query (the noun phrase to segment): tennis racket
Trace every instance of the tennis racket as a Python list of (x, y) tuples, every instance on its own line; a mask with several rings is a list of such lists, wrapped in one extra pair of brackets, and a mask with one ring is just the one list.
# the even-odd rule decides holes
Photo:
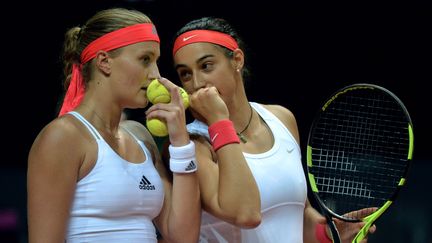
[[(336, 218), (348, 222), (357, 222), (364, 221), (365, 225), (358, 233), (352, 242), (360, 242), (367, 234), (370, 227), (389, 207), (393, 203), (404, 184), (411, 163), (413, 151), (413, 129), (411, 120), (406, 108), (399, 98), (387, 89), (373, 84), (353, 84), (337, 91), (326, 101), (319, 111), (314, 120), (309, 133), (307, 148), (307, 166), (308, 178), (315, 200), (321, 208), (322, 214), (326, 217), (334, 242), (340, 243), (339, 234), (332, 219)], [(375, 208), (368, 216), (352, 213), (348, 213), (367, 208)]]

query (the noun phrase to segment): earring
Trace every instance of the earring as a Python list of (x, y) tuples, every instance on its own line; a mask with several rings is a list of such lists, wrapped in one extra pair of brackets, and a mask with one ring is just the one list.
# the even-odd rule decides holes
[(238, 72), (240, 72), (240, 69), (238, 68), (235, 70)]

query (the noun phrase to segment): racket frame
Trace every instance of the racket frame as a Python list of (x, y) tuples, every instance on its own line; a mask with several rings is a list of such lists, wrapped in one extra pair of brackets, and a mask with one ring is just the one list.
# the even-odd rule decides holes
[[(320, 109), (315, 118), (309, 132), (306, 156), (307, 164), (308, 182), (315, 200), (327, 221), (334, 243), (341, 243), (339, 233), (332, 217), (333, 217), (346, 222), (365, 222), (365, 225), (360, 230), (352, 242), (358, 243), (359, 242), (366, 237), (370, 228), (377, 219), (392, 205), (400, 190), (405, 184), (407, 175), (410, 167), (411, 167), (414, 144), (414, 138), (412, 122), (408, 112), (401, 100), (392, 92), (378, 85), (365, 83), (359, 83), (355, 84), (349, 85), (333, 93)], [(313, 166), (312, 161), (312, 147), (309, 145), (318, 119), (320, 118), (321, 113), (325, 111), (333, 101), (343, 94), (358, 89), (379, 89), (386, 93), (396, 100), (406, 115), (408, 123), (409, 147), (407, 157), (407, 163), (404, 175), (400, 180), (396, 189), (391, 197), (380, 207), (374, 212), (362, 219), (347, 218), (339, 215), (325, 205), (319, 195), (319, 191), (317, 187), (314, 175), (310, 172), (310, 168)]]

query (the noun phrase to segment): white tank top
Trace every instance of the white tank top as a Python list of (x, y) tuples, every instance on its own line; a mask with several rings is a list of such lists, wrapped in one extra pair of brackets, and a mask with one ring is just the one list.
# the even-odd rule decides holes
[(164, 194), (162, 181), (153, 164), (151, 154), (143, 143), (130, 133), (144, 151), (147, 160), (137, 164), (129, 162), (120, 157), (105, 141), (95, 128), (83, 117), (78, 112), (69, 112), (85, 125), (96, 140), (98, 147), (98, 157), (93, 169), (77, 183), (73, 204), (70, 213), (70, 219), (67, 234), (67, 243), (103, 243), (119, 242), (138, 243), (148, 242), (157, 243), (156, 231), (152, 221), (159, 213), (163, 204)]
[[(240, 242), (255, 243), (303, 243), (303, 217), (307, 193), (307, 189), (306, 180), (302, 166), (300, 148), (295, 139), (289, 131), (280, 120), (269, 111), (262, 106), (253, 102), (249, 102), (252, 106), (269, 127), (273, 134), (275, 140), (272, 148), (264, 153), (256, 154), (243, 153), (255, 179), (259, 189), (261, 201), (262, 222), (259, 226), (253, 229), (242, 229), (220, 220), (205, 212), (202, 213), (202, 219), (200, 239), (200, 243), (212, 243), (214, 242), (223, 243), (227, 242), (232, 243)], [(188, 132), (208, 136), (207, 125), (195, 119), (194, 123), (188, 124)]]

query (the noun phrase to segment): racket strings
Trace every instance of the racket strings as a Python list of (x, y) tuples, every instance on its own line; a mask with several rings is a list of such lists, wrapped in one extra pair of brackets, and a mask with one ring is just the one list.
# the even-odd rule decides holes
[(407, 164), (407, 152), (409, 140), (407, 121), (405, 112), (394, 98), (383, 92), (373, 92), (360, 90), (349, 92), (334, 100), (321, 115), (314, 125), (313, 136), (310, 142), (312, 149), (312, 163), (311, 172), (314, 176), (320, 197), (331, 210), (339, 215), (362, 208), (374, 206), (379, 207), (389, 199), (397, 187), (400, 179), (404, 175)]

